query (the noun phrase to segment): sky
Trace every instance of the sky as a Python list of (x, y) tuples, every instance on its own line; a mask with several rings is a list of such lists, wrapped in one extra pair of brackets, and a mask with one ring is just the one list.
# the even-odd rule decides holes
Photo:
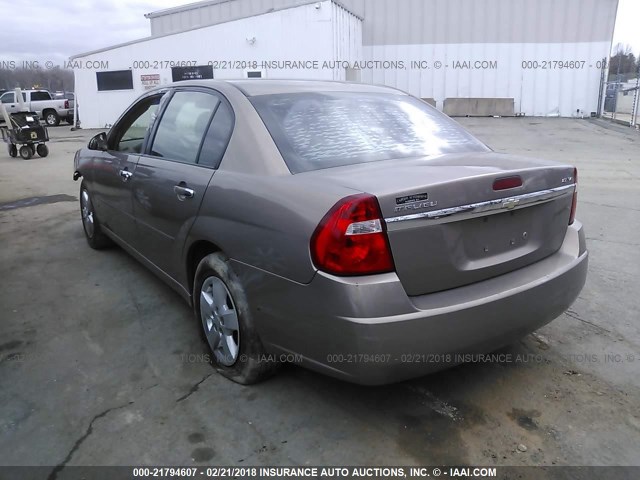
[[(102, 0), (93, 2), (85, 0), (30, 0), (27, 4), (37, 11), (37, 15), (23, 7), (27, 2), (22, 4), (9, 0), (0, 0), (0, 11), (4, 12), (2, 16), (2, 26), (0, 30), (0, 67), (2, 61), (51, 61), (55, 65), (63, 66), (70, 56), (132, 40), (150, 36), (149, 20), (145, 18), (144, 14), (193, 2), (195, 0)], [(634, 53), (638, 56), (640, 52), (640, 0), (619, 0), (619, 6), (613, 45), (619, 43), (631, 45)], [(12, 12), (14, 20), (10, 22), (7, 12)]]
[[(143, 16), (148, 13), (194, 2), (195, 0), (34, 0), (19, 2), (8, 0), (0, 0), (0, 11), (3, 12), (0, 30), (0, 61), (51, 61), (61, 66), (70, 56), (133, 40), (150, 36), (150, 21)], [(9, 20), (8, 11), (14, 15), (13, 21)]]
[(640, 56), (640, 0), (619, 0), (619, 3), (614, 34), (613, 46), (619, 43), (626, 45), (630, 45), (636, 57)]

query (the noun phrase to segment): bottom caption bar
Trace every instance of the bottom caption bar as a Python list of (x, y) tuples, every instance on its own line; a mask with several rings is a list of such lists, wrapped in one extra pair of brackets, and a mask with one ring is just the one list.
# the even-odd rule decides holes
[(382, 466), (319, 466), (283, 467), (278, 466), (236, 467), (213, 466), (201, 467), (148, 466), (113, 467), (107, 466), (54, 466), (50, 467), (0, 466), (0, 480), (131, 480), (151, 478), (182, 479), (204, 478), (219, 479), (366, 479), (372, 480), (400, 478), (404, 479), (445, 478), (486, 478), (532, 480), (546, 479), (571, 480), (591, 479), (632, 480), (640, 480), (640, 467), (581, 467), (577, 466), (527, 467), (448, 466), (398, 466), (394, 467)]

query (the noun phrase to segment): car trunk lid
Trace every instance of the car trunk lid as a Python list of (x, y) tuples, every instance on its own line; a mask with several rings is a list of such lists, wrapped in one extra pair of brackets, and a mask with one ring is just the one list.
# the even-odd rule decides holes
[[(568, 224), (574, 188), (574, 171), (572, 166), (489, 152), (478, 154), (449, 154), (436, 157), (378, 162), (312, 172), (344, 187), (376, 195), (385, 219), (396, 271), (408, 295), (415, 296), (453, 288), (494, 277), (536, 262), (556, 252), (562, 244)], [(494, 183), (502, 179), (509, 179), (504, 186), (522, 183), (514, 188), (496, 190), (503, 182)]]

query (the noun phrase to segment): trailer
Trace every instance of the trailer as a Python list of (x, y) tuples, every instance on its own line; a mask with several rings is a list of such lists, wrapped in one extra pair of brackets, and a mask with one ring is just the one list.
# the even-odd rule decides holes
[(33, 112), (10, 113), (8, 122), (6, 127), (0, 128), (0, 133), (3, 141), (7, 144), (9, 155), (16, 158), (18, 154), (25, 160), (30, 159), (37, 153), (41, 157), (46, 157), (49, 152), (46, 142), (49, 141), (48, 132), (46, 128), (40, 124), (40, 118)]
[(24, 159), (29, 159), (37, 154), (42, 157), (46, 157), (49, 152), (46, 143), (49, 139), (47, 128), (42, 126), (38, 115), (34, 112), (24, 111), (25, 107), (22, 101), (22, 95), (20, 89), (15, 89), (16, 95), (19, 101), (21, 111), (8, 114), (4, 105), (0, 103), (0, 113), (6, 124), (5, 127), (0, 127), (0, 135), (3, 141), (7, 144), (8, 152), (11, 157), (17, 157), (18, 153)]

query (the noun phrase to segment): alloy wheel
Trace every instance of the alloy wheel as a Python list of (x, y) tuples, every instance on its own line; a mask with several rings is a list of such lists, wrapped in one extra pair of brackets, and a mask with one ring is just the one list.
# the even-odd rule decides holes
[(87, 190), (83, 190), (81, 196), (81, 211), (83, 226), (88, 237), (93, 238), (95, 228), (94, 221), (94, 214), (91, 201)]
[(227, 287), (221, 279), (210, 275), (203, 283), (200, 293), (200, 311), (201, 319), (207, 341), (219, 364), (226, 366), (232, 366), (237, 361), (239, 350), (240, 334), (237, 311), (231, 295)]

